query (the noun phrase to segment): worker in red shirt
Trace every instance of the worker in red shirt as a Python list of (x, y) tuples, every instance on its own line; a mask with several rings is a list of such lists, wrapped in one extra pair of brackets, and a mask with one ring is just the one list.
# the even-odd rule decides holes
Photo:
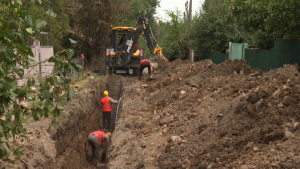
[(103, 128), (106, 130), (110, 130), (111, 118), (111, 103), (118, 103), (118, 101), (113, 99), (108, 96), (108, 92), (106, 91), (103, 92), (104, 98), (101, 99), (102, 108), (102, 112)]
[(145, 59), (143, 59), (140, 63), (139, 68), (140, 66), (139, 77), (139, 83), (141, 81), (142, 75), (144, 68), (148, 67), (148, 73), (150, 76), (151, 72), (151, 66), (153, 69), (153, 74), (154, 72), (154, 67), (150, 62), (149, 60)]
[[(88, 136), (87, 140), (92, 149), (92, 154), (95, 159), (99, 161), (97, 162), (101, 162), (102, 154), (102, 153), (104, 149), (103, 143), (106, 142), (107, 142), (107, 147), (109, 146), (109, 142), (111, 137), (111, 133), (108, 132), (106, 133), (102, 131), (95, 131), (91, 133)], [(95, 151), (95, 150), (97, 151), (97, 156)]]

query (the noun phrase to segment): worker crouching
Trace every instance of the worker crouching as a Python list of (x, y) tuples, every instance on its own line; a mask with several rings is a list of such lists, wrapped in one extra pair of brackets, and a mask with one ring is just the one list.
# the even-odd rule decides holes
[(140, 68), (139, 71), (139, 79), (138, 79), (140, 83), (142, 76), (142, 75), (144, 68), (148, 67), (148, 74), (151, 75), (151, 66), (153, 70), (154, 73), (154, 67), (150, 62), (149, 60), (145, 59), (141, 61), (139, 67)]
[(99, 162), (101, 162), (102, 154), (104, 147), (103, 143), (106, 142), (107, 142), (107, 147), (109, 146), (110, 136), (111, 138), (111, 133), (108, 132), (106, 133), (102, 131), (95, 131), (91, 133), (88, 136), (87, 140), (92, 149), (92, 154), (94, 159), (95, 159)]

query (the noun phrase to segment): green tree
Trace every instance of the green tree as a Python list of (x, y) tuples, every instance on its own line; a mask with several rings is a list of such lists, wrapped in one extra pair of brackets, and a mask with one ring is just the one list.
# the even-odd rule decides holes
[(98, 69), (102, 67), (104, 71), (104, 59), (106, 44), (108, 43), (110, 30), (111, 30), (111, 24), (118, 18), (124, 15), (121, 15), (130, 9), (130, 5), (129, 0), (96, 0), (92, 1), (80, 0), (68, 0), (66, 7), (66, 12), (68, 13), (70, 20), (70, 25), (69, 36), (75, 38), (78, 42), (78, 46), (77, 51), (82, 51), (85, 55), (90, 69)]
[(189, 1), (186, 1), (185, 6), (184, 16), (184, 20), (189, 20), (189, 14), (190, 16), (189, 7)]
[[(67, 36), (69, 27), (69, 18), (66, 12), (65, 11), (65, 6), (67, 2), (67, 0), (41, 0), (41, 4), (34, 1), (26, 1), (25, 6), (29, 8), (30, 8), (30, 15), (37, 19), (46, 21), (47, 22), (47, 26), (43, 27), (41, 30), (49, 33), (49, 36), (48, 45), (53, 45), (55, 53), (63, 49), (63, 37)], [(52, 17), (55, 16), (57, 17)], [(51, 26), (51, 31), (50, 29)]]
[(299, 31), (300, 23), (300, 1), (296, 1), (290, 0), (286, 1), (274, 0), (259, 0), (254, 2), (249, 0), (245, 0), (241, 1), (232, 0), (227, 3), (231, 6), (233, 16), (236, 16), (237, 20), (241, 25), (241, 27), (247, 31), (251, 35), (252, 35), (250, 39), (247, 40), (254, 45), (261, 48), (270, 48), (273, 46), (273, 42), (275, 38), (289, 38), (291, 39), (300, 37), (300, 29)]
[[(113, 25), (118, 26), (127, 26), (131, 27), (136, 26), (137, 21), (140, 16), (145, 16), (147, 19), (152, 31), (154, 35), (156, 35), (157, 25), (158, 27), (158, 22), (154, 16), (156, 14), (156, 10), (159, 5), (160, 1), (158, 0), (134, 0), (130, 1), (130, 8), (127, 13), (124, 13), (122, 17), (115, 21)], [(139, 48), (143, 48), (144, 50), (144, 57), (149, 58), (152, 56), (152, 55), (148, 49), (146, 42), (143, 37), (144, 36), (140, 35), (139, 40)]]
[(160, 26), (160, 28), (162, 32), (161, 39), (160, 43), (163, 50), (163, 55), (171, 61), (178, 58), (185, 59), (187, 59), (189, 54), (189, 23), (182, 15), (180, 11), (176, 10), (177, 11), (167, 11), (168, 16), (172, 19), (171, 20), (166, 22), (162, 22)]
[[(235, 39), (234, 36), (238, 36), (238, 32), (234, 28), (234, 22), (228, 20), (232, 19), (227, 16), (228, 12), (228, 8), (226, 8), (226, 4), (223, 2), (218, 3), (215, 8), (215, 4), (210, 0), (206, 0), (203, 5), (201, 12), (200, 10), (200, 15), (195, 17), (193, 21), (193, 27), (192, 36), (194, 40), (194, 45), (196, 49), (197, 53), (203, 54), (207, 50), (211, 50), (218, 51), (222, 46), (227, 45), (230, 40), (228, 39)], [(232, 32), (236, 32), (236, 34), (230, 33)]]
[[(156, 24), (153, 16), (159, 3), (159, 0), (152, 0), (148, 1), (144, 0), (98, 0), (94, 1), (76, 0), (69, 0), (66, 6), (66, 10), (69, 16), (70, 20), (70, 24), (69, 37), (75, 38), (78, 42), (78, 47), (75, 51), (82, 51), (86, 56), (88, 64), (90, 69), (99, 69), (104, 70), (104, 64), (105, 48), (108, 47), (109, 35), (111, 29), (110, 25), (117, 26), (135, 26), (136, 23), (139, 16), (146, 16), (154, 32)], [(139, 47), (143, 48), (147, 48), (146, 44), (141, 36), (139, 42)], [(145, 55), (147, 55), (148, 50), (145, 50)]]
[(298, 38), (300, 33), (299, 29), (300, 23), (300, 11), (298, 10), (300, 6), (300, 1), (261, 0), (256, 1), (246, 0), (228, 0), (224, 1), (216, 0), (205, 0), (201, 9), (200, 15), (194, 18), (193, 30), (194, 46), (197, 50), (197, 52), (202, 54), (208, 50), (219, 51), (222, 46), (227, 46), (229, 42), (247, 42), (251, 45), (261, 48), (268, 49), (272, 48), (274, 43), (274, 39), (279, 38)]
[(143, 16), (144, 16), (148, 19), (149, 23), (149, 24), (154, 25), (155, 22), (156, 24), (156, 18), (153, 16), (156, 14), (156, 10), (160, 3), (160, 0), (129, 0), (128, 3), (130, 4), (130, 8), (125, 12), (127, 13), (121, 13), (119, 18), (113, 22), (113, 25), (130, 25), (134, 26), (136, 24), (138, 17)]
[[(5, 146), (10, 149), (11, 148), (9, 138), (13, 138), (15, 142), (15, 136), (26, 131), (23, 127), (23, 113), (19, 104), (16, 103), (16, 99), (26, 97), (26, 102), (31, 105), (30, 108), (25, 106), (25, 111), (32, 111), (30, 116), (37, 120), (41, 117), (48, 117), (50, 114), (55, 116), (60, 114), (61, 108), (58, 101), (58, 97), (63, 90), (67, 94), (60, 96), (69, 100), (74, 93), (69, 87), (70, 79), (65, 78), (67, 71), (73, 66), (76, 70), (81, 66), (68, 62), (68, 59), (71, 58), (74, 53), (74, 49), (66, 49), (58, 53), (44, 62), (50, 62), (55, 64), (53, 75), (45, 77), (31, 76), (24, 75), (24, 69), (29, 69), (39, 64), (33, 62), (33, 54), (31, 48), (24, 44), (24, 38), (33, 41), (39, 34), (43, 26), (46, 26), (45, 21), (37, 20), (35, 22), (30, 14), (30, 8), (26, 8), (23, 4), (24, 1), (18, 0), (13, 1), (9, 0), (2, 0), (0, 3), (1, 8), (0, 11), (0, 105), (0, 115), (5, 115), (5, 120), (0, 119), (0, 159), (9, 157)], [(26, 81), (26, 85), (18, 87), (16, 80), (22, 79)], [(13, 151), (13, 155), (18, 157), (23, 153), (17, 149)], [(34, 26), (35, 33), (32, 32)], [(76, 43), (72, 39), (71, 43)]]

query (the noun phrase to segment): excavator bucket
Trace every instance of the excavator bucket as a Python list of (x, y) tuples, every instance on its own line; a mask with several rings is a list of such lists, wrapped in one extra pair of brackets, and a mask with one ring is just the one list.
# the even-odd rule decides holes
[(162, 48), (158, 47), (155, 47), (154, 52), (153, 50), (153, 55), (157, 55), (158, 54), (162, 56)]
[(154, 50), (153, 55), (153, 59), (157, 62), (159, 66), (164, 66), (168, 65), (169, 61), (162, 55), (162, 48), (158, 47), (157, 46)]

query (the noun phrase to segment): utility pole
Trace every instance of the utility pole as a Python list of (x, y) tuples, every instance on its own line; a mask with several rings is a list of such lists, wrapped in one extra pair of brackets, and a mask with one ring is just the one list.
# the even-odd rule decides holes
[[(191, 32), (192, 22), (192, 0), (190, 0), (189, 11), (189, 32)], [(193, 50), (191, 48), (191, 39), (189, 41), (189, 60), (193, 62), (194, 61), (194, 57)], [(188, 37), (190, 38), (192, 37)]]
[(39, 77), (42, 77), (42, 71), (41, 58), (40, 44), (40, 41), (38, 40), (36, 40), (38, 47), (38, 53), (39, 67)]
[(49, 23), (50, 34), (51, 44), (52, 48), (53, 46), (53, 42), (52, 31), (51, 22), (50, 15), (51, 11), (51, 7), (50, 5), (50, 10), (48, 19)]
[(51, 21), (50, 16), (49, 19), (49, 25), (50, 35), (51, 45), (53, 48), (53, 39), (52, 34)]
[(192, 0), (190, 0), (189, 14), (189, 28), (191, 32), (191, 28), (192, 14)]
[(161, 40), (160, 39), (160, 20), (158, 20), (157, 34), (157, 41)]

